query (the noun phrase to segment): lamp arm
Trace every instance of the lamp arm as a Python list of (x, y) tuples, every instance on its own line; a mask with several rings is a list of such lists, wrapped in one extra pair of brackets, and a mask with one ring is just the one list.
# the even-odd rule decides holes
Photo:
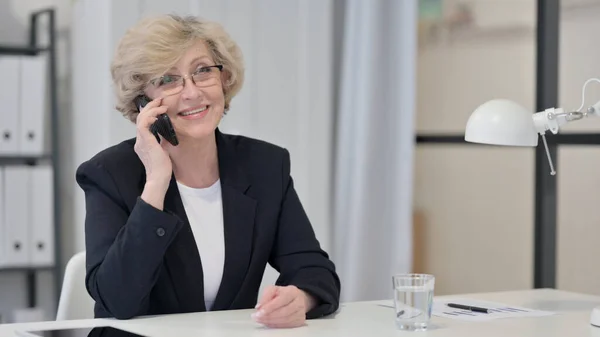
[(588, 116), (600, 117), (600, 101), (589, 107), (586, 112), (576, 111), (566, 112), (561, 108), (549, 108), (542, 112), (535, 113), (533, 116), (534, 124), (535, 128), (538, 133), (543, 135), (546, 131), (550, 131), (554, 134), (558, 133), (560, 127), (570, 122), (582, 119)]
[(592, 115), (598, 117), (600, 117), (600, 100), (593, 105), (588, 108), (586, 112), (586, 115)]
[(550, 131), (554, 134), (557, 134), (560, 128), (561, 127), (570, 121), (576, 119), (580, 119), (571, 114), (574, 113), (565, 113), (562, 108), (549, 108), (544, 111), (535, 113), (533, 116), (534, 126), (536, 130), (540, 135), (544, 135), (546, 131)]
[[(576, 110), (581, 112), (585, 104), (585, 94), (586, 88), (589, 83), (594, 82), (600, 83), (600, 79), (596, 78), (589, 78), (584, 84), (582, 90), (582, 101), (580, 107)], [(599, 102), (592, 106), (593, 107), (597, 108), (596, 109), (597, 112), (598, 110), (598, 105), (600, 102)], [(589, 108), (588, 111), (589, 113)]]
[[(579, 120), (585, 117), (590, 116), (600, 117), (600, 101), (599, 101), (591, 106), (584, 112), (578, 111), (566, 112), (561, 108), (549, 108), (544, 111), (533, 114), (533, 120), (536, 131), (542, 138), (548, 159), (551, 172), (551, 176), (556, 174), (549, 150), (545, 135), (546, 131), (549, 131), (556, 135), (561, 127), (569, 122)], [(583, 106), (579, 109), (580, 111)]]
[(549, 164), (551, 171), (551, 176), (556, 174), (549, 150), (545, 135), (546, 131), (549, 131), (556, 135), (561, 127), (571, 121), (578, 120), (585, 116), (585, 114), (578, 112), (566, 112), (561, 108), (549, 108), (544, 111), (535, 113), (533, 116), (534, 126), (537, 132), (541, 135), (549, 162)]
[(597, 102), (589, 107), (586, 111), (582, 111), (585, 105), (585, 93), (587, 85), (592, 82), (596, 82), (600, 83), (600, 79), (596, 78), (589, 78), (584, 84), (582, 90), (582, 101), (580, 106), (576, 111), (566, 112), (561, 108), (551, 108), (541, 112), (535, 113), (533, 118), (536, 131), (543, 136), (548, 129), (554, 134), (558, 133), (560, 127), (571, 121), (579, 120), (590, 115), (600, 117), (600, 101)]

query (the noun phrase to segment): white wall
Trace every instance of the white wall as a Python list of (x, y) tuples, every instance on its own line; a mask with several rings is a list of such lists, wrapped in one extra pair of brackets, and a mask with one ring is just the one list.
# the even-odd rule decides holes
[[(232, 132), (263, 139), (288, 148), (292, 157), (292, 172), (299, 195), (313, 223), (316, 233), (324, 248), (329, 248), (329, 195), (332, 101), (331, 53), (332, 1), (283, 1), (271, 0), (237, 1), (212, 0), (196, 1), (183, 0), (169, 1), (103, 1), (79, 0), (74, 10), (73, 37), (73, 58), (74, 165), (78, 165), (101, 149), (134, 136), (133, 126), (114, 109), (109, 72), (110, 60), (115, 46), (127, 27), (135, 23), (140, 15), (162, 13), (194, 14), (222, 23), (241, 47), (244, 54), (247, 72), (246, 82), (238, 97), (232, 101), (231, 109), (220, 128), (225, 132)], [(71, 185), (75, 198), (76, 250), (84, 249), (83, 233), (84, 205), (83, 194), (76, 186)], [(277, 276), (271, 269), (266, 276), (265, 283), (272, 283)], [(93, 45), (97, 50), (87, 49)]]
[[(437, 275), (436, 292), (440, 294), (531, 288), (533, 284), (534, 164), (534, 150), (483, 146), (456, 146), (422, 145), (417, 148), (415, 192), (415, 207), (424, 212), (424, 246), (419, 248), (423, 255), (423, 269)], [(535, 111), (535, 30), (527, 28), (528, 22), (521, 20), (521, 28), (497, 34), (492, 31), (477, 31), (453, 43), (429, 46), (420, 50), (419, 59), (418, 130), (427, 133), (462, 133), (470, 114), (476, 106), (492, 98), (510, 98)], [(596, 203), (600, 182), (596, 173), (600, 164), (600, 146), (562, 147), (554, 160), (558, 163), (558, 224), (557, 287), (567, 290), (599, 294), (600, 272), (594, 268), (600, 249), (596, 242), (600, 234), (600, 211)], [(600, 47), (593, 42), (600, 27), (597, 17), (600, 13), (600, 3), (579, 8), (564, 8), (561, 14), (561, 35), (559, 77), (559, 106), (574, 110), (580, 106), (582, 85), (589, 77), (600, 77), (600, 64), (597, 59)], [(567, 125), (565, 132), (600, 132), (600, 119), (591, 119)], [(530, 13), (530, 24), (535, 22), (535, 1), (519, 1), (521, 12)], [(587, 105), (599, 99), (600, 85), (592, 82), (587, 89)], [(489, 2), (491, 7), (517, 5), (509, 1)], [(495, 21), (502, 22), (502, 11), (497, 11)], [(487, 1), (480, 0), (478, 4), (480, 11)]]
[[(73, 9), (72, 38), (72, 98), (73, 120), (71, 131), (73, 136), (73, 160), (69, 166), (74, 173), (77, 166), (103, 149), (122, 140), (135, 136), (135, 126), (120, 115), (114, 108), (114, 101), (109, 68), (117, 33), (122, 34), (123, 21), (137, 19), (137, 8), (131, 1), (121, 2), (121, 8), (115, 8), (112, 1), (77, 1)], [(73, 252), (85, 250), (84, 233), (85, 204), (82, 192), (75, 182), (73, 174), (69, 188), (74, 196), (74, 225)]]
[[(583, 292), (600, 295), (600, 272), (596, 267), (600, 249), (597, 240), (600, 236), (600, 209), (597, 202), (600, 189), (600, 179), (597, 173), (600, 166), (600, 146), (570, 146), (561, 148), (558, 154), (557, 178), (559, 195), (558, 200), (558, 252), (557, 256), (558, 266), (557, 284), (561, 289)], [(581, 5), (562, 14), (561, 29), (559, 105), (575, 110), (580, 106), (582, 85), (590, 77), (600, 78), (600, 63), (595, 55), (600, 54), (600, 48), (596, 42), (600, 24), (597, 19), (600, 14), (600, 3), (596, 1), (571, 0), (568, 2)], [(565, 129), (569, 132), (581, 132), (600, 133), (600, 118), (591, 118), (568, 125)], [(586, 105), (590, 105), (600, 100), (600, 84), (592, 82), (588, 86), (586, 92)]]
[[(436, 294), (444, 294), (529, 288), (532, 284), (534, 203), (533, 150), (472, 145), (432, 145), (419, 145), (416, 150), (415, 181), (415, 208), (424, 213), (424, 222), (418, 231), (423, 233), (423, 247), (417, 247), (424, 265), (420, 267), (436, 276)], [(418, 60), (418, 97), (417, 130), (422, 133), (463, 134), (468, 117), (477, 106), (492, 98), (510, 98), (533, 110), (535, 106), (535, 1), (475, 1), (476, 27), (439, 43), (427, 44), (420, 49)], [(511, 18), (511, 7), (520, 9), (520, 19)]]

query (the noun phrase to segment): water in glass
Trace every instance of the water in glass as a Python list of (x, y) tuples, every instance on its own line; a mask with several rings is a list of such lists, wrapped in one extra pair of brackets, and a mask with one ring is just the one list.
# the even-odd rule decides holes
[(400, 329), (407, 330), (426, 330), (431, 317), (431, 313), (434, 291), (434, 280), (432, 275), (408, 275), (406, 276), (395, 276), (394, 281), (394, 303), (397, 325)]

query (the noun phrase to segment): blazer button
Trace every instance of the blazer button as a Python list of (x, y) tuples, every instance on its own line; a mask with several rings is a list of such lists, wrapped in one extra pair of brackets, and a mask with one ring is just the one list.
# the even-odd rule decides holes
[(165, 234), (165, 230), (163, 228), (159, 228), (156, 230), (156, 234), (160, 237), (164, 236)]

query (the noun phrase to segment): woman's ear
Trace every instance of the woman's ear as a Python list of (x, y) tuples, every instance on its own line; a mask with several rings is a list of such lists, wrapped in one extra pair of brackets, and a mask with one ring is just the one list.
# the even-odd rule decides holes
[(231, 73), (227, 71), (223, 71), (221, 74), (221, 81), (224, 87), (229, 87), (231, 84)]

